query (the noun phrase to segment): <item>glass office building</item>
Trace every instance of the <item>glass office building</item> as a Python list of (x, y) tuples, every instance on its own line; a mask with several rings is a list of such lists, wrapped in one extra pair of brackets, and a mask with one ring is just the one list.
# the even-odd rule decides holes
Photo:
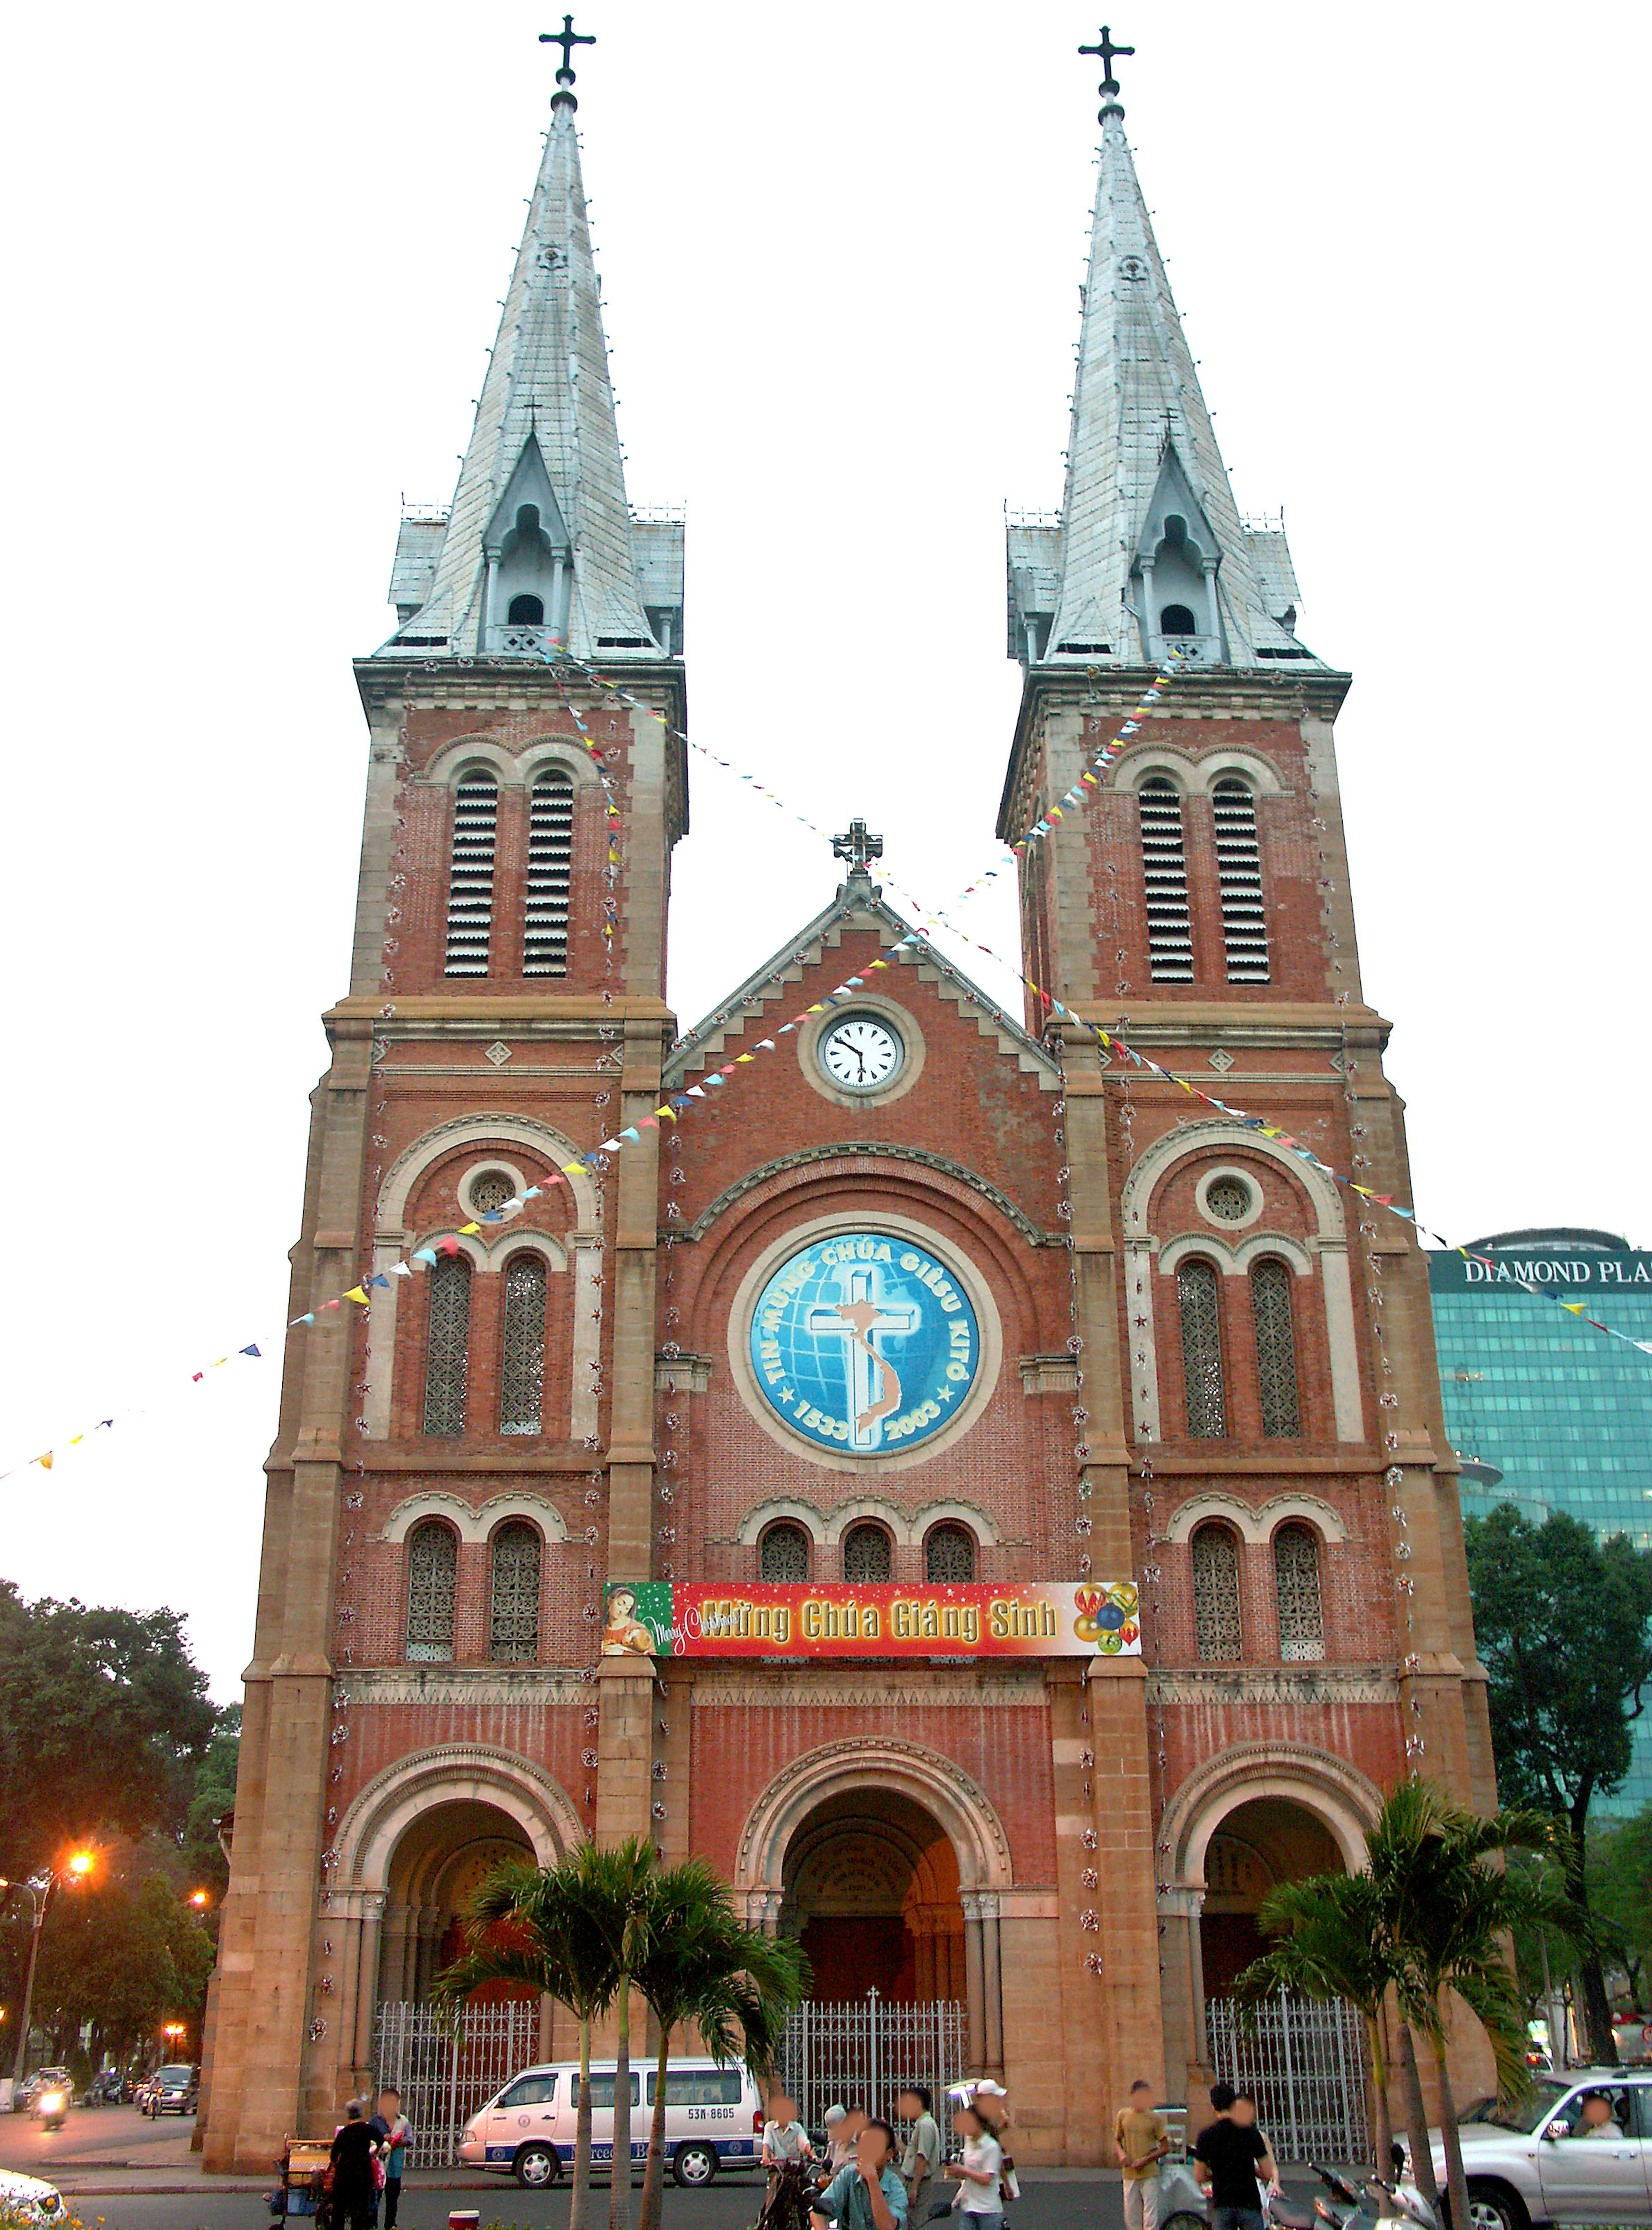
[[(1642, 1548), (1652, 1546), (1652, 1356), (1606, 1337), (1547, 1301), (1521, 1290), (1517, 1279), (1585, 1306), (1588, 1314), (1638, 1340), (1652, 1341), (1652, 1254), (1636, 1252), (1613, 1234), (1577, 1229), (1535, 1229), (1478, 1239), (1469, 1251), (1491, 1261), (1466, 1260), (1456, 1252), (1427, 1254), (1446, 1425), (1462, 1463), (1461, 1491), (1464, 1517), (1482, 1515), (1508, 1499), (1535, 1522), (1562, 1510), (1607, 1534), (1623, 1531)], [(1630, 1776), (1615, 1796), (1597, 1801), (1600, 1812), (1629, 1812), (1652, 1803), (1652, 1698), (1649, 1695)]]

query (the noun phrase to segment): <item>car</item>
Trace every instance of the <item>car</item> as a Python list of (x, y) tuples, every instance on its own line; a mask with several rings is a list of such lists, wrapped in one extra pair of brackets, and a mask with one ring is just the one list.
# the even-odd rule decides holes
[[(1646, 2155), (1652, 2140), (1652, 2069), (1602, 2068), (1540, 2074), (1528, 2103), (1507, 2110), (1490, 2098), (1470, 2108), (1460, 2121), (1459, 2130), (1473, 2230), (1524, 2230), (1549, 2223), (1645, 2224), (1652, 2216), (1652, 2192)], [(1430, 2148), (1441, 2190), (1447, 2182), (1443, 2141), (1431, 2132)], [(1585, 2116), (1591, 2098), (1604, 2099), (1610, 2115)], [(1584, 2134), (1596, 2122), (1607, 2132), (1602, 2137)]]
[(164, 2113), (175, 2111), (182, 2115), (192, 2114), (198, 2109), (199, 2078), (194, 2066), (185, 2064), (163, 2066), (151, 2079), (143, 2109), (151, 2120)]
[(58, 2189), (42, 2179), (7, 2170), (0, 2170), (0, 2210), (8, 2220), (29, 2226), (65, 2223), (69, 2220)]
[[(458, 2149), (465, 2165), (514, 2175), (519, 2185), (537, 2190), (555, 2182), (573, 2159), (578, 2108), (579, 2066), (572, 2062), (541, 2065), (524, 2071), (470, 2118)], [(666, 2078), (665, 2152), (678, 2185), (692, 2188), (710, 2184), (721, 2171), (754, 2169), (758, 2163), (764, 2117), (762, 2101), (749, 2072), (736, 2065), (720, 2068), (708, 2059), (672, 2062)], [(603, 2061), (590, 2066), (593, 2164), (612, 2164), (616, 2064)], [(633, 2065), (631, 2072), (633, 2164), (646, 2159), (655, 2098), (656, 2070)]]

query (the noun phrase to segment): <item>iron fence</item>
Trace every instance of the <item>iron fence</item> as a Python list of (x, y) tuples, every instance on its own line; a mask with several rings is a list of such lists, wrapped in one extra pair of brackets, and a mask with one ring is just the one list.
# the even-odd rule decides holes
[(1295, 1999), (1282, 1993), (1251, 2008), (1225, 1998), (1207, 2001), (1205, 2014), (1211, 2063), (1216, 2075), (1250, 2093), (1278, 2160), (1299, 2163), (1317, 2160), (1345, 2164), (1362, 2162), (1369, 2157), (1366, 2042), (1363, 2021), (1353, 2006), (1344, 2001), (1320, 2002)]
[(421, 2003), (381, 2001), (375, 2018), (373, 2060), (376, 2088), (395, 2087), (402, 2093), (402, 2109), (412, 2125), (408, 2165), (420, 2169), (453, 2164), (465, 2124), (519, 2070), (534, 2063), (537, 2052), (539, 2008), (537, 2001), (505, 2002), (463, 2008), (456, 2014)]
[(947, 2085), (961, 2080), (966, 2068), (967, 2008), (956, 2001), (894, 2004), (873, 1988), (861, 2000), (845, 2002), (806, 2001), (788, 2022), (778, 2059), (782, 2085), (807, 2127), (818, 2128), (829, 2104), (859, 2103), (872, 2116), (890, 2119), (899, 2091), (917, 2082), (940, 2098)]

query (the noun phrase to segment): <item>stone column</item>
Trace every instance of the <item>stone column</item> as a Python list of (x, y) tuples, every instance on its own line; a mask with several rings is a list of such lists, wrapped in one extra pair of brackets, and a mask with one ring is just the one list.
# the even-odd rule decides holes
[(387, 1907), (383, 1932), (383, 1995), (389, 1999), (398, 2001), (405, 1997), (405, 1966), (409, 1911), (404, 1903)]
[(965, 1915), (965, 1944), (967, 2026), (967, 2059), (972, 2074), (987, 2073), (987, 2012), (982, 1898), (980, 1892), (962, 1892), (959, 1898)]
[(1004, 2064), (1002, 1985), (998, 1898), (992, 1892), (984, 1892), (981, 1898), (982, 1957), (985, 2004), (985, 2057), (988, 2073), (1002, 2081)]
[(1177, 1885), (1159, 1891), (1158, 1907), (1160, 1924), (1166, 2074), (1168, 2096), (1179, 2097), (1183, 2081), (1190, 2087), (1204, 2079), (1204, 2049), (1199, 1930), (1203, 1892)]
[(378, 2000), (381, 1949), (387, 1898), (383, 1892), (369, 1892), (363, 1897), (356, 1988), (354, 2048), (355, 2066), (372, 2079), (372, 2048), (374, 2018)]

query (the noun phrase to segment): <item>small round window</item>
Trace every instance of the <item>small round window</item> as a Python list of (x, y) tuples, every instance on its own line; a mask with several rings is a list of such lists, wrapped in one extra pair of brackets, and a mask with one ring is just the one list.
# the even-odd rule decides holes
[(1253, 1197), (1250, 1188), (1242, 1180), (1235, 1176), (1223, 1176), (1212, 1182), (1205, 1191), (1204, 1206), (1210, 1219), (1219, 1223), (1236, 1224), (1243, 1221), (1250, 1211)]
[(498, 1209), (517, 1196), (517, 1186), (508, 1172), (496, 1169), (485, 1169), (470, 1178), (466, 1186), (472, 1215), (479, 1216)]

